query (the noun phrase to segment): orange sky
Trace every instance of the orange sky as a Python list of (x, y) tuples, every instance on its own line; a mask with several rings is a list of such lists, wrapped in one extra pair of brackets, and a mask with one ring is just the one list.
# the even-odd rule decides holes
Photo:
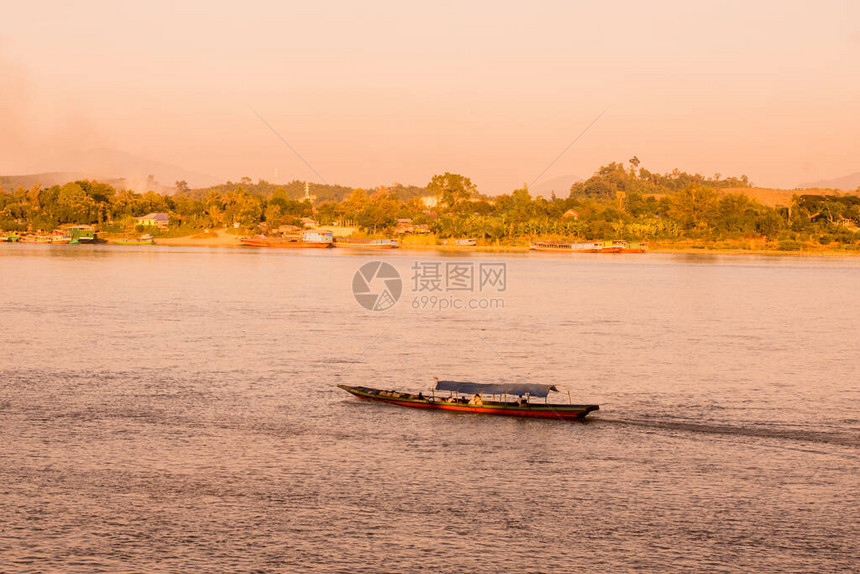
[(587, 176), (603, 163), (637, 155), (648, 169), (747, 175), (759, 186), (782, 187), (860, 171), (860, 7), (858, 1), (708, 2), (436, 2), (423, 8), (395, 1), (286, 3), (168, 2), (154, 0), (132, 7), (97, 1), (44, 3), (4, 7), (0, 46), (0, 174), (72, 169), (82, 150), (109, 148), (231, 180), (242, 177), (319, 180), (252, 112), (260, 113), (329, 183), (369, 186), (397, 182), (424, 185), (435, 172), (454, 171), (469, 175), (484, 193), (504, 193), (532, 180), (605, 108), (606, 113), (540, 180), (571, 174)]

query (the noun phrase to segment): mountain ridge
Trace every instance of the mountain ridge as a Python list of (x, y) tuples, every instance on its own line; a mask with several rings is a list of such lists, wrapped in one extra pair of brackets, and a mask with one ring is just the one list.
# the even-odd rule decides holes
[(854, 191), (860, 188), (860, 170), (858, 172), (839, 177), (804, 183), (798, 186), (799, 189), (807, 189), (811, 188), (820, 189), (834, 189), (844, 191)]

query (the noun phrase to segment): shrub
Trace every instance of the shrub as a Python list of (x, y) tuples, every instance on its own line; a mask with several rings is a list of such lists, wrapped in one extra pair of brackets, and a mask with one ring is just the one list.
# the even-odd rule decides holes
[(802, 244), (796, 241), (788, 240), (779, 242), (778, 246), (778, 250), (783, 251), (797, 251), (802, 250)]

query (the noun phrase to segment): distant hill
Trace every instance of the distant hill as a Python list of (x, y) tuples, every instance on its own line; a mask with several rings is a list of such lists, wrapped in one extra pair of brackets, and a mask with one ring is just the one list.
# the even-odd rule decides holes
[(817, 181), (803, 184), (797, 187), (804, 189), (808, 188), (833, 189), (847, 191), (856, 191), (860, 185), (860, 172), (859, 172), (841, 177)]
[[(13, 192), (20, 186), (28, 189), (34, 185), (38, 184), (41, 188), (57, 185), (62, 185), (68, 182), (91, 178), (82, 173), (64, 172), (51, 172), (49, 173), (44, 173), (21, 175), (14, 175), (0, 176), (0, 186), (4, 192)], [(125, 179), (118, 179), (102, 178), (98, 180), (117, 188), (123, 188)]]
[(192, 187), (201, 187), (221, 183), (221, 179), (208, 174), (189, 170), (167, 163), (138, 157), (122, 151), (113, 149), (93, 149), (83, 153), (75, 161), (76, 170), (91, 174), (98, 179), (125, 179), (125, 186), (138, 192), (148, 191), (147, 179), (151, 174), (162, 189), (153, 190), (163, 193), (172, 192), (175, 182), (183, 179)]
[[(38, 182), (43, 186), (50, 186), (80, 179), (96, 179), (119, 188), (126, 188), (142, 193), (150, 190), (168, 194), (173, 193), (175, 181), (184, 180), (192, 187), (212, 186), (219, 183), (223, 180), (208, 174), (188, 170), (174, 165), (138, 157), (119, 150), (111, 149), (91, 149), (77, 152), (74, 157), (64, 158), (60, 163), (58, 171), (33, 174), (6, 176), (0, 176), (0, 183), (7, 192), (13, 190), (19, 185), (30, 186)], [(155, 183), (149, 180), (149, 176), (153, 177)]]
[(549, 199), (554, 192), (556, 196), (562, 198), (567, 198), (570, 192), (571, 185), (584, 180), (576, 175), (568, 174), (538, 183), (528, 191), (534, 196), (542, 196)]

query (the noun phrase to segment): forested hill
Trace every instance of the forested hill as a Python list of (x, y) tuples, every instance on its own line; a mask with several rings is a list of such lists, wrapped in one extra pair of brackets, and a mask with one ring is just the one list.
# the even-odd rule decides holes
[[(188, 189), (183, 182), (177, 182), (177, 194), (187, 196), (193, 199), (202, 201), (212, 192), (223, 194), (243, 190), (262, 198), (270, 197), (276, 190), (284, 190), (289, 198), (293, 200), (302, 200), (305, 195), (305, 182), (298, 180), (294, 180), (286, 184), (276, 184), (261, 180), (254, 184), (250, 178), (243, 178), (238, 182), (232, 182), (204, 188)], [(314, 204), (325, 201), (340, 202), (348, 198), (356, 188), (344, 186), (315, 183), (310, 182), (308, 192), (314, 199)], [(389, 186), (381, 186), (375, 189), (396, 195), (398, 199), (404, 202), (416, 197), (427, 195), (426, 188), (396, 183)]]
[(639, 167), (640, 161), (635, 157), (630, 160), (630, 168), (626, 169), (622, 163), (613, 162), (600, 168), (589, 179), (572, 185), (570, 196), (598, 200), (615, 199), (618, 192), (638, 195), (671, 194), (695, 185), (717, 189), (746, 188), (751, 185), (747, 176), (723, 178), (719, 173), (710, 178), (697, 174), (690, 174), (677, 169), (664, 174), (652, 172), (643, 167)]

